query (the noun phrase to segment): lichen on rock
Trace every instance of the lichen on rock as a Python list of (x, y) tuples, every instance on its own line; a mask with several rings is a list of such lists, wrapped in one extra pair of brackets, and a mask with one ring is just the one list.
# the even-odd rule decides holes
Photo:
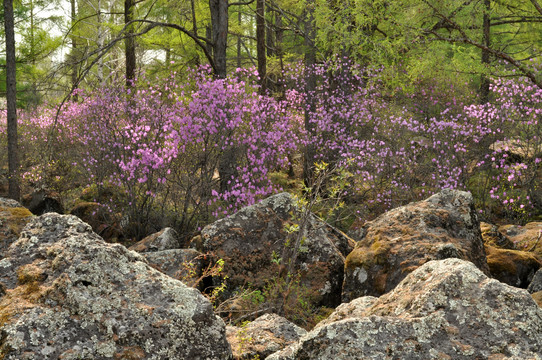
[(212, 306), (196, 289), (190, 288), (150, 267), (142, 256), (117, 244), (107, 244), (84, 223), (75, 217), (49, 213), (33, 219), (26, 227), (17, 241), (8, 251), (6, 265), (0, 276), (7, 288), (4, 296), (0, 298), (0, 359), (115, 359), (231, 359), (231, 351), (225, 337), (225, 324), (213, 312)]
[(481, 359), (540, 359), (542, 355), (542, 311), (525, 290), (512, 287), (489, 278), (470, 262), (453, 258), (442, 260), (430, 261), (409, 274), (396, 288), (379, 298), (366, 297), (357, 299), (349, 304), (342, 305), (326, 320), (293, 345), (268, 357), (267, 360), (332, 359), (336, 360), (365, 359), (452, 359), (456, 360)]

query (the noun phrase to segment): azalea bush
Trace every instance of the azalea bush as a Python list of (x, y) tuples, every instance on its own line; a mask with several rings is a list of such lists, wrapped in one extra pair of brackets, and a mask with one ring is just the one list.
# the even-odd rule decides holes
[[(348, 64), (329, 63), (310, 69), (296, 67), (285, 74), (285, 88), (280, 98), (260, 94), (255, 71), (239, 69), (226, 79), (214, 79), (206, 67), (183, 73), (183, 81), (175, 72), (165, 79), (141, 79), (132, 87), (114, 86), (87, 93), (78, 90), (78, 102), (67, 102), (61, 110), (47, 105), (19, 112), (20, 146), (23, 180), (31, 187), (47, 187), (62, 192), (93, 188), (95, 200), (121, 218), (128, 238), (137, 239), (164, 226), (172, 226), (188, 237), (204, 225), (281, 190), (272, 175), (281, 172), (300, 178), (304, 150), (311, 145), (315, 155), (311, 163), (324, 162), (344, 169), (353, 175), (341, 195), (346, 203), (335, 225), (347, 228), (352, 222), (370, 219), (391, 208), (426, 197), (444, 188), (472, 190), (478, 208), (486, 220), (501, 218), (523, 222), (532, 217), (542, 202), (539, 180), (542, 146), (539, 122), (541, 92), (522, 79), (495, 80), (492, 86), (493, 102), (474, 106), (475, 99), (465, 86), (448, 85), (428, 86), (429, 79), (404, 89), (386, 89), (378, 80), (378, 75)], [(309, 74), (317, 78), (317, 89), (306, 95), (304, 82)], [(6, 147), (5, 113), (0, 113), (0, 142)], [(306, 132), (305, 114), (310, 104), (314, 104), (307, 120), (314, 131)], [(0, 159), (6, 165), (5, 151)]]

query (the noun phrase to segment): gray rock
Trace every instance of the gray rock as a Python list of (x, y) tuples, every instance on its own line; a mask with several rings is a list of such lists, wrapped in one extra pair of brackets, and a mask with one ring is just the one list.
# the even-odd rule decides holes
[(298, 340), (308, 332), (276, 314), (266, 314), (259, 317), (253, 321), (242, 327), (227, 326), (227, 337), (232, 349), (234, 355), (234, 359), (262, 359), (271, 354), (282, 349)]
[(0, 207), (8, 208), (21, 207), (23, 206), (20, 203), (13, 199), (0, 197)]
[(195, 286), (202, 275), (203, 261), (203, 254), (193, 249), (171, 249), (160, 251), (143, 253), (143, 255), (151, 266), (165, 274), (173, 278), (177, 279), (190, 286)]
[(7, 360), (38, 359), (231, 359), (231, 349), (225, 338), (225, 324), (213, 312), (211, 304), (196, 290), (150, 267), (142, 256), (117, 244), (107, 244), (84, 223), (74, 216), (49, 213), (33, 219), (25, 228), (20, 237), (10, 248), (6, 258), (0, 261), (0, 276), (9, 289), (0, 300), (0, 358)]
[(542, 271), (540, 268), (535, 274), (532, 280), (527, 289), (529, 293), (533, 294), (537, 292), (542, 291)]
[(364, 236), (358, 241), (354, 250), (347, 256), (345, 266), (345, 277), (342, 292), (343, 303), (361, 296), (379, 296), (391, 290), (408, 274), (428, 261), (449, 258), (459, 258), (471, 261), (485, 273), (489, 274), (479, 223), (474, 209), (472, 195), (466, 192), (454, 190), (444, 190), (427, 199), (391, 210), (365, 225), (360, 233)]
[(267, 360), (304, 359), (332, 359), (336, 360), (365, 359), (519, 359), (540, 359), (542, 355), (542, 310), (536, 304), (527, 291), (515, 288), (489, 278), (470, 262), (457, 259), (448, 259), (428, 262), (407, 276), (395, 289), (375, 300), (361, 301), (361, 308), (350, 317), (338, 316), (343, 320), (333, 321), (317, 327), (293, 345), (268, 357)]
[(130, 249), (141, 253), (166, 250), (173, 249), (178, 249), (181, 247), (179, 238), (177, 233), (174, 229), (167, 227), (156, 233), (148, 236), (137, 243), (131, 246)]
[[(201, 238), (193, 241), (202, 253), (211, 253), (225, 261), (223, 275), (228, 276), (226, 290), (222, 295), (227, 298), (249, 283), (254, 289), (263, 289), (268, 281), (277, 277), (288, 261), (284, 255), (292, 246), (286, 247), (286, 243), (294, 244), (286, 231), (286, 226), (299, 223), (299, 213), (291, 194), (282, 193), (270, 197), (257, 204), (244, 208), (232, 215), (207, 226), (201, 231)], [(301, 283), (312, 295), (312, 301), (310, 305), (334, 307), (340, 304), (340, 297), (344, 267), (344, 258), (352, 250), (354, 242), (345, 235), (320, 221), (310, 213), (306, 232), (295, 262), (295, 272), (301, 274)], [(278, 258), (283, 258), (280, 264), (273, 262)]]

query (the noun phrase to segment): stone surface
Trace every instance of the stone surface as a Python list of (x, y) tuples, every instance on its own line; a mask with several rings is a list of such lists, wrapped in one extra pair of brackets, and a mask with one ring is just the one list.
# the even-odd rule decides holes
[(490, 145), (489, 149), (497, 152), (502, 152), (506, 153), (514, 159), (508, 161), (521, 162), (527, 159), (530, 159), (542, 153), (542, 146), (522, 139), (510, 139), (508, 140), (499, 140), (494, 143)]
[(181, 245), (177, 232), (173, 229), (168, 227), (169, 228), (165, 228), (158, 232), (150, 235), (130, 247), (129, 249), (142, 253), (149, 252), (166, 250), (173, 249), (179, 249)]
[(377, 297), (369, 296), (363, 296), (355, 299), (348, 303), (344, 303), (340, 305), (325, 319), (316, 324), (315, 329), (319, 327), (325, 326), (334, 322), (348, 318), (353, 318), (364, 316), (364, 311), (375, 303), (378, 299)]
[(4, 257), (9, 246), (16, 241), (21, 231), (31, 218), (32, 214), (18, 202), (14, 200), (0, 197), (0, 260)]
[(523, 288), (527, 288), (531, 282), (535, 274), (542, 266), (542, 261), (534, 254), (530, 252), (497, 248), (490, 246), (486, 246), (487, 260), (491, 276), (496, 279), (512, 286)]
[(196, 286), (202, 275), (203, 261), (203, 254), (193, 249), (172, 249), (170, 250), (166, 250), (154, 252), (148, 252), (142, 254), (150, 265), (161, 272), (173, 278), (180, 280), (188, 286)]
[(227, 326), (227, 337), (232, 349), (234, 359), (244, 359), (251, 360), (256, 358), (263, 359), (267, 356), (280, 350), (300, 339), (307, 331), (299, 327), (280, 316), (275, 314), (266, 314), (241, 327)]
[[(223, 275), (228, 276), (226, 291), (222, 294), (226, 299), (241, 288), (250, 284), (254, 289), (262, 289), (267, 282), (277, 277), (284, 269), (283, 265), (287, 262), (284, 255), (286, 243), (294, 244), (292, 237), (299, 235), (295, 232), (289, 237), (284, 227), (300, 222), (296, 217), (297, 211), (291, 195), (287, 193), (281, 193), (270, 197), (257, 204), (242, 209), (233, 215), (206, 226), (202, 231), (199, 239), (192, 242), (204, 253), (211, 253), (225, 261)], [(307, 287), (313, 296), (312, 305), (334, 307), (340, 304), (340, 298), (344, 267), (344, 258), (352, 250), (354, 242), (347, 236), (318, 220), (311, 214), (308, 218), (308, 225), (303, 244), (297, 254), (294, 271), (301, 274), (301, 284)], [(273, 261), (282, 258), (280, 265)]]
[(533, 294), (537, 292), (542, 291), (542, 271), (540, 268), (535, 274), (529, 285), (527, 289), (529, 293)]
[(486, 257), (481, 236), (479, 222), (475, 213), (472, 196), (470, 193), (455, 190), (444, 190), (425, 200), (394, 209), (369, 222), (364, 226), (362, 239), (357, 243), (355, 248), (347, 257), (345, 267), (345, 278), (343, 288), (343, 303), (361, 296), (379, 296), (391, 290), (411, 272), (428, 261), (449, 258), (459, 258), (471, 261), (483, 271), (488, 274)]
[(539, 292), (532, 293), (531, 295), (534, 300), (538, 305), (540, 307), (542, 307), (542, 291), (537, 291)]
[(330, 359), (339, 360), (362, 359), (449, 359), (453, 360), (482, 359), (540, 359), (542, 355), (542, 311), (526, 290), (514, 288), (488, 277), (470, 262), (458, 259), (448, 259), (428, 262), (410, 274), (393, 290), (368, 304), (362, 301), (360, 311), (353, 316), (317, 327), (293, 345), (268, 357), (267, 360), (304, 359)]
[(515, 245), (520, 250), (531, 250), (538, 255), (542, 257), (542, 241), (540, 238), (542, 231), (542, 222), (531, 222), (524, 226), (514, 225), (504, 225), (499, 228), (499, 232), (508, 237)]
[(480, 225), (481, 233), (484, 244), (498, 248), (504, 249), (517, 250), (516, 246), (510, 238), (504, 234), (499, 231), (499, 227), (495, 225), (483, 222), (481, 222)]
[(22, 200), (23, 205), (29, 209), (34, 215), (39, 215), (50, 212), (55, 212), (60, 214), (64, 214), (64, 209), (62, 203), (62, 201), (59, 194), (53, 191), (41, 189), (42, 190), (36, 190), (31, 193), (24, 196)]
[(80, 202), (71, 209), (70, 214), (74, 215), (90, 225), (95, 232), (108, 242), (115, 243), (124, 240), (123, 232), (118, 217), (101, 204), (94, 202), (85, 202)]
[(35, 218), (26, 226), (17, 242), (10, 247), (7, 257), (0, 261), (0, 281), (6, 285), (5, 295), (0, 298), (0, 358), (6, 360), (41, 359), (230, 359), (232, 350), (226, 340), (224, 322), (213, 313), (212, 305), (196, 290), (159, 272), (148, 265), (142, 256), (118, 244), (107, 244), (91, 230), (90, 226), (74, 216), (49, 213)]

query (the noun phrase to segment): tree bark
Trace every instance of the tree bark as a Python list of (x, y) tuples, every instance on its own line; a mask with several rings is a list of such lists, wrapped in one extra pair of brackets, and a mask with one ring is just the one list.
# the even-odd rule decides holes
[[(76, 62), (76, 58), (77, 45), (76, 38), (73, 33), (74, 29), (72, 27), (71, 32), (72, 32), (70, 36), (71, 40), (71, 56), (70, 56), (72, 63), (71, 73), (71, 77), (72, 89), (75, 90), (78, 85), (78, 68)], [(71, 25), (75, 24), (76, 18), (76, 0), (70, 0), (71, 16)], [(72, 101), (77, 102), (78, 100), (78, 96), (76, 92), (72, 97)]]
[(16, 67), (15, 46), (14, 23), (13, 0), (3, 0), (4, 10), (4, 18), (6, 45), (6, 87), (7, 109), (8, 162), (8, 168), (9, 174), (8, 183), (9, 185), (8, 196), (13, 199), (19, 201), (20, 197), (19, 170), (17, 122), (16, 97)]
[(316, 77), (315, 73), (316, 55), (315, 41), (316, 35), (314, 27), (314, 1), (307, 1), (306, 17), (304, 25), (305, 31), (305, 37), (304, 41), (305, 49), (305, 89), (306, 99), (304, 119), (304, 126), (309, 139), (305, 149), (303, 169), (303, 176), (306, 186), (310, 186), (312, 181), (313, 173), (313, 164), (315, 157), (315, 148), (312, 139), (316, 133), (316, 127), (313, 119), (316, 109)]
[[(488, 49), (490, 46), (490, 29), (491, 25), (490, 20), (490, 6), (491, 8), (490, 0), (484, 0), (483, 27), (483, 37), (482, 41), (484, 46)], [(480, 102), (483, 104), (489, 102), (490, 86), (490, 81), (487, 75), (484, 72), (481, 76), (480, 93)], [(486, 69), (489, 68), (490, 62), (490, 52), (485, 49), (482, 49), (482, 56), (481, 60), (482, 64)]]
[(256, 0), (256, 28), (257, 50), (257, 56), (258, 72), (260, 80), (260, 93), (265, 93), (266, 89), (266, 76), (267, 78), (266, 69), (266, 48), (265, 25), (265, 0)]
[(228, 0), (209, 0), (212, 28), (213, 54), (216, 69), (215, 70), (215, 75), (219, 78), (225, 78), (227, 70), (226, 67), (226, 52), (227, 44), (228, 22)]
[[(132, 36), (134, 31), (133, 25), (129, 25), (127, 28), (127, 36), (125, 40), (125, 48), (126, 70), (126, 86), (128, 87), (132, 86), (135, 80), (136, 76), (136, 64), (135, 41), (135, 37)], [(125, 0), (124, 7), (124, 18), (125, 24), (129, 24), (134, 18), (134, 0)]]

